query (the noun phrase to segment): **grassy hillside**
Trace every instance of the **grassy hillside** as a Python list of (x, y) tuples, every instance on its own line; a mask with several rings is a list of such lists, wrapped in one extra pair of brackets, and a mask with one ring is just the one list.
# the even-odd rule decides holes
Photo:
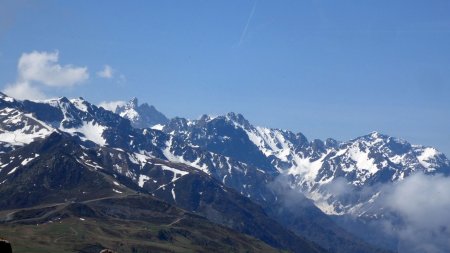
[(201, 217), (188, 213), (161, 201), (146, 197), (136, 196), (130, 196), (125, 198), (114, 198), (84, 203), (72, 203), (51, 207), (2, 212), (1, 217), (8, 220), (0, 224), (0, 236), (9, 240), (12, 244), (14, 253), (42, 253), (87, 252), (97, 253), (104, 248), (110, 248), (120, 252), (264, 252), (283, 252), (269, 246), (261, 241), (215, 224)]

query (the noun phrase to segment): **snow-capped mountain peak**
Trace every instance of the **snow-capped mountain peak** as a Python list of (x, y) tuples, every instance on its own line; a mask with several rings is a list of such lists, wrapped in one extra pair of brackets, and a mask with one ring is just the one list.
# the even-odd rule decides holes
[[(406, 141), (375, 131), (363, 136), (347, 141), (342, 142), (329, 138), (324, 141), (316, 139), (310, 141), (301, 133), (295, 133), (285, 130), (254, 126), (240, 114), (234, 113), (227, 113), (226, 115), (214, 117), (203, 116), (197, 121), (193, 121), (177, 118), (162, 128), (166, 133), (177, 136), (196, 146), (243, 161), (249, 164), (266, 168), (271, 167), (280, 174), (284, 174), (293, 179), (292, 186), (299, 189), (315, 202), (325, 212), (335, 214), (344, 214), (352, 208), (352, 212), (356, 212), (354, 206), (369, 201), (373, 196), (353, 199), (354, 203), (349, 203), (347, 199), (340, 199), (329, 192), (330, 186), (338, 182), (343, 182), (350, 188), (356, 188), (355, 192), (361, 191), (365, 188), (375, 185), (399, 181), (417, 172), (432, 173), (448, 173), (450, 166), (448, 159), (442, 154), (432, 148), (412, 145)], [(238, 153), (229, 151), (237, 148), (237, 144), (240, 148), (247, 147)], [(268, 167), (263, 161), (270, 163)]]
[[(140, 105), (136, 98), (117, 108), (116, 113), (102, 109), (81, 98), (73, 99), (61, 98), (42, 101), (19, 101), (0, 93), (0, 152), (12, 152), (40, 139), (47, 139), (55, 131), (72, 135), (71, 140), (80, 141), (83, 146), (104, 149), (117, 154), (114, 164), (109, 164), (118, 172), (138, 183), (139, 187), (146, 185), (161, 186), (140, 172), (150, 168), (141, 165), (151, 160), (159, 163), (169, 162), (175, 166), (167, 182), (174, 186), (182, 180), (184, 173), (177, 170), (188, 165), (191, 169), (201, 171), (227, 186), (263, 205), (275, 205), (282, 194), (273, 191), (272, 185), (280, 177), (285, 187), (295, 191), (300, 199), (304, 196), (310, 199), (324, 212), (330, 214), (348, 214), (365, 215), (380, 194), (377, 187), (398, 182), (417, 172), (450, 175), (450, 162), (445, 156), (434, 148), (411, 144), (407, 141), (376, 132), (346, 141), (338, 141), (330, 138), (323, 141), (318, 139), (308, 140), (305, 135), (285, 130), (254, 126), (240, 114), (231, 112), (221, 116), (204, 115), (197, 120), (178, 118), (169, 120), (152, 106), (145, 103)], [(80, 157), (83, 164), (96, 170), (102, 167)], [(121, 167), (123, 158), (128, 156), (130, 164)], [(102, 161), (110, 161), (111, 156), (107, 154)], [(172, 192), (173, 200), (180, 198)], [(129, 166), (137, 170), (122, 168)], [(161, 166), (163, 172), (168, 170)]]
[(138, 99), (137, 97), (133, 97), (126, 105), (127, 108), (130, 109), (136, 109), (138, 106)]
[[(335, 214), (357, 213), (364, 209), (369, 202), (376, 198), (375, 194), (357, 195), (376, 185), (398, 182), (417, 172), (428, 174), (450, 174), (450, 162), (445, 156), (434, 148), (411, 144), (407, 141), (376, 132), (371, 133), (348, 141), (337, 141), (330, 138), (323, 141), (318, 139), (308, 140), (305, 135), (285, 130), (254, 126), (241, 114), (231, 112), (221, 116), (211, 116), (205, 115), (196, 120), (177, 118), (169, 120), (152, 106), (145, 103), (140, 105), (136, 97), (124, 105), (118, 107), (115, 113), (101, 109), (81, 98), (73, 99), (61, 98), (42, 101), (18, 101), (0, 93), (0, 135), (4, 141), (0, 146), (3, 152), (47, 136), (56, 129), (77, 136), (83, 141), (90, 141), (102, 146), (113, 146), (139, 152), (144, 151), (155, 157), (178, 163), (184, 163), (208, 173), (225, 184), (255, 198), (266, 199), (268, 196), (261, 193), (261, 182), (267, 182), (279, 175), (288, 176), (290, 187), (299, 190), (316, 203), (324, 212)], [(335, 183), (350, 188), (357, 197), (343, 197), (330, 190)]]
[(165, 124), (169, 121), (165, 115), (160, 112), (153, 106), (151, 106), (146, 103), (139, 105), (138, 100), (135, 96), (129, 102), (122, 106), (117, 106), (115, 112), (121, 116), (131, 121), (132, 125), (137, 128), (150, 128), (156, 125), (161, 125)]
[(85, 100), (81, 97), (74, 99), (70, 99), (70, 102), (79, 110), (84, 112), (88, 112), (90, 104), (90, 103)]
[(242, 126), (242, 127), (246, 128), (250, 127), (250, 123), (249, 122), (242, 114), (231, 112), (230, 112), (225, 115), (225, 119), (230, 122), (232, 122), (236, 125)]
[[(26, 141), (20, 141), (27, 143), (47, 137), (53, 131), (58, 130), (79, 136), (82, 140), (91, 141), (99, 145), (106, 145), (107, 141), (104, 133), (112, 126), (120, 123), (117, 121), (123, 120), (121, 117), (111, 112), (107, 112), (88, 102), (82, 98), (70, 99), (63, 97), (38, 101), (32, 101), (26, 100), (22, 101), (18, 101), (11, 99), (3, 94), (2, 96), (4, 103), (1, 103), (4, 110), (8, 110), (2, 118), (0, 123), (3, 124), (0, 130), (3, 134), (10, 135), (14, 135), (14, 141), (9, 141), (10, 145), (14, 146), (18, 145), (17, 140), (28, 140)], [(4, 140), (10, 140), (5, 137)]]

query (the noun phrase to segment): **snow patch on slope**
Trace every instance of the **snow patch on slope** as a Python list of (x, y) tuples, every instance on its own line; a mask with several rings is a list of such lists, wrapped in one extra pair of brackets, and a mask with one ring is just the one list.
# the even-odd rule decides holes
[(54, 129), (43, 122), (38, 120), (30, 114), (25, 114), (15, 109), (7, 108), (3, 108), (0, 112), (2, 126), (0, 130), (0, 142), (5, 142), (17, 146), (21, 146), (32, 142), (38, 139), (42, 139), (51, 134)]
[(79, 98), (77, 99), (71, 99), (70, 102), (79, 110), (84, 112), (88, 112), (88, 108), (86, 104), (86, 101), (82, 100), (84, 99)]
[(170, 171), (173, 173), (173, 177), (171, 181), (172, 183), (174, 182), (183, 176), (189, 174), (189, 172), (180, 170), (178, 169), (172, 168), (162, 164), (159, 164), (163, 170)]
[(25, 166), (26, 165), (33, 160), (38, 157), (39, 157), (39, 154), (36, 154), (35, 157), (32, 157), (24, 159), (21, 163), (22, 166)]
[(126, 110), (121, 113), (120, 112), (120, 116), (128, 119), (131, 121), (136, 121), (138, 120), (140, 116), (138, 112), (135, 109), (131, 108), (127, 108), (127, 110)]
[(379, 170), (374, 162), (374, 158), (369, 158), (369, 154), (367, 151), (363, 151), (356, 145), (354, 145), (350, 148), (349, 148), (347, 152), (350, 159), (351, 159), (356, 162), (356, 167), (353, 167), (352, 170), (356, 169), (356, 170), (360, 171), (364, 171), (364, 170), (368, 171), (370, 175), (374, 175)]
[(145, 182), (146, 182), (151, 179), (149, 178), (151, 177), (149, 177), (145, 175), (141, 175), (139, 176), (138, 185), (142, 188), (144, 186)]
[(164, 127), (165, 126), (161, 124), (157, 124), (153, 126), (152, 125), (151, 129), (162, 131)]
[(427, 169), (433, 169), (434, 164), (433, 161), (434, 160), (436, 156), (440, 154), (436, 149), (429, 147), (425, 148), (424, 148), (422, 152), (417, 158), (422, 165), (423, 166)]
[(80, 138), (83, 140), (89, 140), (94, 142), (102, 146), (106, 145), (106, 141), (104, 137), (103, 136), (103, 132), (108, 128), (104, 126), (103, 126), (92, 121), (90, 122), (86, 122), (81, 126), (77, 128), (62, 128), (63, 131), (73, 134), (80, 133), (84, 135), (85, 136)]
[(190, 161), (185, 160), (183, 156), (178, 156), (174, 154), (171, 152), (171, 148), (173, 143), (173, 136), (170, 136), (170, 139), (166, 142), (166, 146), (163, 150), (162, 148), (163, 154), (169, 161), (177, 163), (182, 163), (198, 169), (208, 174), (210, 174), (210, 173), (206, 164), (200, 165), (200, 158), (192, 162)]

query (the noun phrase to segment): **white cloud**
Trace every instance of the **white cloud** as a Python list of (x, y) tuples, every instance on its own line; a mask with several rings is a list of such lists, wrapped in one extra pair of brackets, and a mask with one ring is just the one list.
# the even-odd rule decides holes
[(350, 195), (354, 193), (354, 189), (353, 185), (349, 184), (349, 183), (346, 179), (342, 177), (339, 177), (334, 180), (324, 185), (324, 190), (328, 191), (331, 194), (337, 197), (345, 197)]
[(62, 66), (58, 64), (59, 55), (58, 51), (52, 52), (40, 52), (34, 51), (30, 53), (25, 53), (20, 57), (18, 65), (19, 78), (23, 81), (36, 81), (48, 86), (60, 87), (67, 86), (72, 86), (88, 79), (89, 75), (86, 67), (76, 67), (69, 65)]
[(13, 97), (20, 100), (27, 99), (38, 100), (45, 99), (46, 97), (39, 89), (30, 85), (30, 83), (26, 82), (19, 82), (11, 85), (7, 85), (3, 92), (9, 96)]
[(450, 248), (450, 199), (449, 195), (450, 191), (450, 178), (441, 174), (431, 175), (426, 175), (422, 173), (417, 173), (407, 177), (401, 181), (394, 183), (378, 184), (366, 187), (358, 191), (353, 186), (349, 185), (345, 179), (339, 178), (334, 182), (325, 185), (324, 190), (341, 200), (349, 199), (351, 201), (358, 199), (365, 199), (369, 196), (379, 193), (379, 197), (374, 199), (374, 203), (367, 211), (369, 215), (371, 210), (380, 211), (381, 217), (368, 223), (364, 222), (369, 230), (377, 231), (378, 233), (371, 234), (365, 239), (383, 238), (386, 244), (396, 245), (396, 252), (403, 253), (447, 253)]
[(41, 91), (41, 87), (69, 87), (86, 81), (89, 77), (89, 75), (87, 67), (77, 67), (70, 65), (61, 66), (58, 62), (59, 58), (59, 52), (42, 52), (34, 51), (30, 53), (23, 53), (19, 59), (19, 62), (17, 67), (18, 75), (16, 83), (7, 85), (3, 91), (7, 94), (18, 99), (42, 99), (46, 98), (45, 94)]
[(104, 101), (100, 103), (99, 102), (99, 106), (104, 108), (105, 109), (110, 111), (115, 112), (116, 108), (119, 106), (123, 106), (127, 103), (124, 101), (120, 101), (120, 100), (118, 101)]
[(398, 234), (400, 240), (398, 252), (405, 252), (414, 253), (418, 252), (441, 253), (447, 252), (450, 247), (450, 220), (448, 215), (450, 214), (450, 199), (449, 195), (450, 189), (450, 178), (439, 175), (432, 176), (419, 173), (411, 176), (399, 183), (389, 187), (386, 189), (385, 196), (382, 200), (384, 205), (401, 217), (403, 224), (400, 226), (392, 224)]
[(103, 69), (104, 70), (102, 70), (98, 72), (97, 71), (97, 76), (101, 77), (102, 78), (110, 79), (113, 78), (114, 74), (114, 71), (112, 67), (108, 65), (105, 65)]

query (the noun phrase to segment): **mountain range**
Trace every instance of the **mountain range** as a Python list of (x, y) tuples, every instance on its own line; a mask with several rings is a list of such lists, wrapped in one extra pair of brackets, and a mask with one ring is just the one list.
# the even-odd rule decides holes
[[(411, 144), (403, 140), (375, 132), (348, 141), (326, 140), (308, 140), (303, 134), (284, 130), (254, 126), (240, 114), (234, 113), (214, 117), (205, 115), (196, 120), (177, 118), (170, 119), (146, 103), (139, 105), (136, 98), (110, 112), (81, 98), (75, 99), (62, 98), (40, 101), (20, 101), (0, 93), (0, 208), (5, 215), (3, 221), (4, 226), (24, 224), (31, 219), (35, 223), (46, 223), (60, 219), (86, 218), (87, 213), (100, 222), (109, 222), (113, 218), (121, 218), (121, 223), (139, 220), (160, 201), (171, 210), (181, 210), (178, 216), (171, 216), (172, 222), (189, 215), (195, 224), (190, 232), (202, 235), (205, 241), (204, 227), (214, 227), (215, 237), (228, 237), (235, 248), (228, 250), (239, 252), (243, 249), (258, 252), (280, 249), (295, 252), (394, 252), (401, 238), (387, 235), (380, 229), (369, 224), (402, 221), (382, 203), (385, 187), (402, 181), (417, 173), (448, 176), (450, 172), (450, 161), (435, 148)], [(138, 213), (123, 214), (123, 208), (116, 208), (120, 201), (131, 201)], [(184, 237), (192, 247), (203, 247), (192, 238)], [(255, 238), (248, 244), (242, 243), (246, 235)], [(111, 214), (98, 206), (120, 210)], [(73, 208), (78, 205), (82, 211), (74, 213)], [(139, 251), (146, 245), (134, 245)], [(167, 216), (163, 209), (157, 215)], [(386, 241), (385, 245), (379, 244), (380, 238)], [(365, 235), (361, 231), (371, 231)], [(115, 246), (112, 242), (104, 244)]]

